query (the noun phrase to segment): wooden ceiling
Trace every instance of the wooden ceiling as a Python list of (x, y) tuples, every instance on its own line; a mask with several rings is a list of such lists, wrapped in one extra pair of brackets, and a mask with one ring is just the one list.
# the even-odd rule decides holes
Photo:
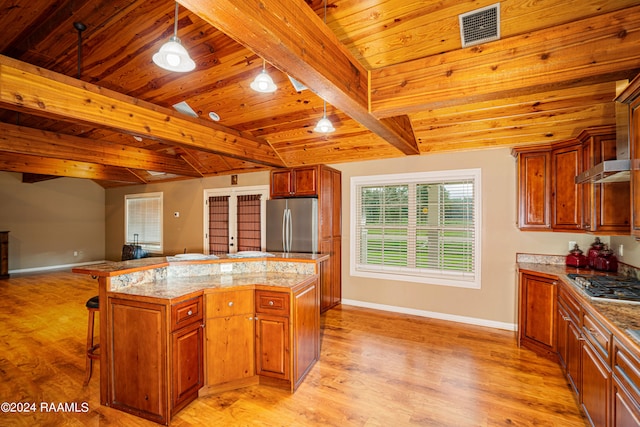
[[(462, 49), (458, 15), (497, 3), (492, 0), (327, 0), (326, 7), (322, 0), (179, 0), (178, 36), (196, 63), (196, 70), (184, 74), (166, 71), (153, 64), (151, 57), (174, 32), (175, 3), (167, 0), (6, 0), (0, 5), (0, 170), (23, 173), (25, 182), (61, 176), (93, 179), (105, 187), (255, 171), (271, 168), (419, 155), (437, 152), (549, 143), (575, 137), (583, 128), (613, 124), (616, 83), (640, 73), (640, 1), (624, 0), (505, 0), (499, 3), (501, 39)], [(256, 93), (248, 86), (264, 65), (279, 89), (271, 94)], [(323, 114), (323, 99), (336, 131), (328, 135), (312, 131)], [(184, 101), (197, 112), (198, 119), (179, 113), (171, 106)], [(287, 76), (305, 84), (309, 89), (297, 92)], [(218, 123), (209, 119), (209, 111), (220, 115)], [(87, 26), (81, 33), (75, 29), (76, 21)]]

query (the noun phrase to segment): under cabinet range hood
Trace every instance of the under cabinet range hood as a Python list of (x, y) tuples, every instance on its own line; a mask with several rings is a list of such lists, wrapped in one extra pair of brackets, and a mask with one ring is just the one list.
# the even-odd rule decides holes
[(602, 162), (581, 173), (575, 177), (575, 184), (590, 183), (623, 182), (630, 180), (630, 165), (631, 167), (629, 147), (630, 146), (629, 133), (629, 105), (619, 102), (615, 102), (616, 124), (616, 159), (608, 160)]

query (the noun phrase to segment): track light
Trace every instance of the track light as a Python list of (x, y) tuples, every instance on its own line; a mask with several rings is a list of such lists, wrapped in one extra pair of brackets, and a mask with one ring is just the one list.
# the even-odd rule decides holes
[(277, 88), (271, 77), (267, 74), (266, 69), (266, 62), (263, 58), (263, 68), (261, 72), (256, 77), (250, 85), (251, 88), (256, 91), (262, 93), (270, 93), (274, 92)]
[(195, 63), (190, 57), (187, 51), (181, 43), (179, 38), (177, 37), (178, 15), (178, 3), (176, 2), (174, 26), (174, 34), (160, 49), (157, 53), (153, 55), (153, 62), (160, 67), (169, 71), (180, 72), (188, 72), (195, 69)]
[(323, 116), (318, 122), (315, 128), (314, 129), (315, 132), (326, 133), (330, 133), (335, 131), (335, 128), (333, 126), (331, 121), (327, 118), (326, 113), (326, 101), (324, 101), (324, 109)]

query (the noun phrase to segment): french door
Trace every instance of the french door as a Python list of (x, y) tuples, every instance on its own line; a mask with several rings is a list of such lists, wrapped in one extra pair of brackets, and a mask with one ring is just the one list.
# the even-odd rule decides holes
[(204, 190), (204, 247), (206, 253), (217, 255), (242, 251), (261, 251), (265, 249), (266, 233), (266, 202), (269, 192), (268, 186), (257, 186), (251, 187), (216, 189)]

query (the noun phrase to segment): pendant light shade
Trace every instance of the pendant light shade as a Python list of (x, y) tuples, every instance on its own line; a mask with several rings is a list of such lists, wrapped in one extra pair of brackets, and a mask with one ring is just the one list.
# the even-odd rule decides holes
[(177, 72), (188, 72), (195, 69), (195, 63), (190, 57), (187, 51), (181, 43), (177, 35), (178, 11), (178, 2), (176, 5), (174, 27), (174, 34), (160, 49), (152, 58), (154, 63), (165, 70)]
[(265, 61), (263, 58), (263, 67), (262, 71), (258, 74), (254, 80), (250, 85), (251, 88), (256, 91), (262, 93), (270, 93), (274, 92), (277, 88), (271, 77), (267, 73), (265, 67)]
[(326, 113), (326, 100), (324, 103), (324, 109), (323, 116), (318, 122), (315, 128), (314, 129), (315, 132), (324, 133), (330, 133), (335, 131), (335, 129), (331, 121), (327, 118)]

